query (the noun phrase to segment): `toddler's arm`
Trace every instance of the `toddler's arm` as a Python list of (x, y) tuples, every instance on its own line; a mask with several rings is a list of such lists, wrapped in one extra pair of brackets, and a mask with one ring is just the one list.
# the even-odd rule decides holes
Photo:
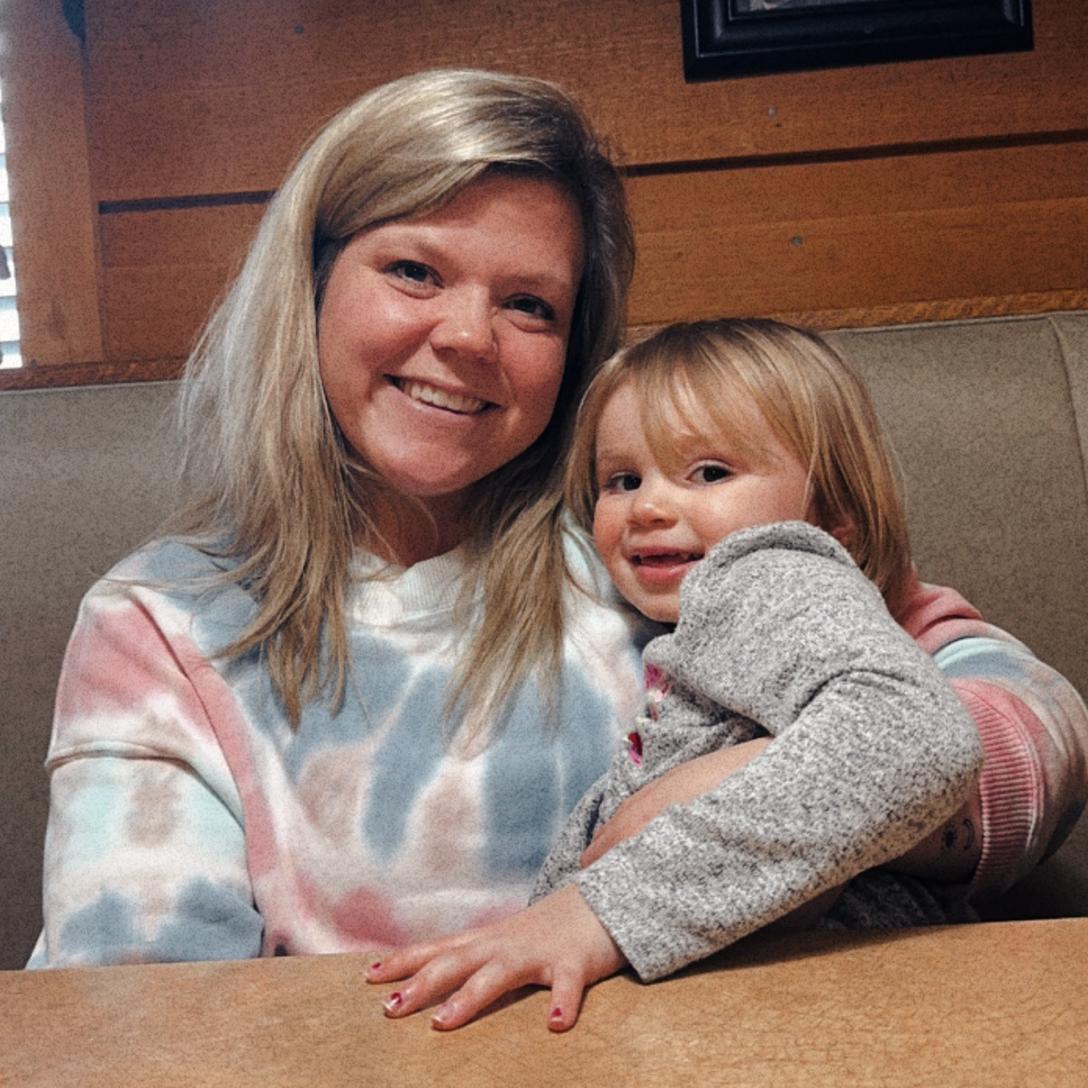
[[(717, 788), (731, 775), (737, 773), (771, 743), (771, 738), (759, 738), (699, 756), (672, 769), (623, 801), (609, 820), (601, 826), (579, 858), (579, 868), (588, 867), (618, 844), (635, 835), (671, 805), (688, 804)], [(901, 856), (886, 863), (885, 868), (926, 879), (958, 884), (969, 880), (976, 869), (981, 853), (981, 798), (975, 788), (963, 806), (942, 825)]]
[[(898, 620), (925, 651), (931, 655), (968, 710), (981, 737), (986, 757), (979, 782), (959, 811), (908, 852), (885, 867), (929, 880), (958, 883), (969, 881), (972, 900), (1001, 893), (1059, 847), (1088, 801), (1088, 710), (1071, 684), (1006, 632), (985, 622), (976, 610), (953, 589), (918, 584)], [(687, 803), (735, 772), (742, 748), (749, 750), (743, 762), (768, 742), (760, 740), (702, 756), (693, 763), (704, 765), (693, 789), (691, 772), (677, 768), (630, 797), (598, 833), (582, 860), (586, 866), (619, 842), (635, 834), (669, 805)]]
[[(580, 874), (576, 884), (642, 978), (653, 979), (712, 953), (858, 874), (895, 857), (937, 827), (962, 804), (978, 771), (981, 753), (976, 729), (936, 667), (889, 616), (877, 592), (832, 540), (811, 527), (792, 523), (739, 533), (718, 547), (684, 582), (677, 631), (651, 645), (655, 663), (675, 683), (660, 711), (663, 722), (716, 704), (760, 723), (777, 738), (741, 771), (692, 804), (674, 807)], [(643, 752), (652, 754), (651, 736), (643, 736)]]

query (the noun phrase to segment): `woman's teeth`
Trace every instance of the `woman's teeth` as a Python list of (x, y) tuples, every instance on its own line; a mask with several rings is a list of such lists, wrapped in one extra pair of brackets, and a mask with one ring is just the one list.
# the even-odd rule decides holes
[(432, 386), (416, 381), (404, 381), (397, 383), (403, 392), (412, 399), (434, 406), (462, 414), (474, 414), (480, 411), (486, 406), (487, 402), (480, 399), (447, 392)]

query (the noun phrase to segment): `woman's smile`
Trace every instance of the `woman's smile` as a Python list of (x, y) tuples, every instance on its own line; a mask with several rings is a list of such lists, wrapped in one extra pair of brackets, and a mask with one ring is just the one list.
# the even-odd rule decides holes
[(465, 394), (444, 390), (431, 384), (410, 379), (390, 378), (392, 384), (411, 399), (458, 415), (474, 415), (492, 406), (485, 400)]

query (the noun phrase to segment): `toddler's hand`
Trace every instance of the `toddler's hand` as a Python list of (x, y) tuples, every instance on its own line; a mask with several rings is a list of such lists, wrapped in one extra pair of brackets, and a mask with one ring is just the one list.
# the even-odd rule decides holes
[(566, 1031), (576, 1023), (585, 987), (620, 970), (626, 960), (573, 884), (567, 886), (501, 922), (436, 942), (391, 951), (366, 971), (369, 982), (408, 981), (385, 999), (386, 1016), (404, 1017), (449, 994), (432, 1015), (432, 1026), (444, 1030), (460, 1027), (508, 991), (534, 983), (551, 988), (548, 1025), (551, 1031)]

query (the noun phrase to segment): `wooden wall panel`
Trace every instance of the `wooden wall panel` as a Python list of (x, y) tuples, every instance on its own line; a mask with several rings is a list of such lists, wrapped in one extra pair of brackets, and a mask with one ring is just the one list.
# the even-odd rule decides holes
[[(629, 179), (629, 194), (641, 248), (629, 315), (636, 326), (717, 313), (764, 313), (831, 327), (879, 322), (904, 306), (907, 320), (1039, 309), (1048, 300), (1070, 306), (1088, 306), (1088, 192), (1088, 144), (1074, 144), (786, 165), (742, 170), (714, 169), (657, 174)], [(103, 215), (102, 232), (109, 356), (118, 360), (184, 355), (217, 296), (239, 262), (260, 217), (261, 207), (251, 205)], [(1037, 285), (1036, 298), (1025, 297), (1023, 282)]]
[[(689, 83), (682, 76), (679, 7), (675, 0), (535, 0), (418, 0), (362, 5), (350, 0), (85, 0), (87, 39), (82, 52), (69, 32), (36, 38), (29, 0), (13, 0), (0, 14), (23, 85), (37, 86), (11, 140), (34, 138), (47, 204), (15, 201), (16, 225), (41, 259), (19, 264), (28, 342), (53, 345), (42, 360), (72, 364), (95, 358), (85, 380), (173, 372), (236, 266), (260, 215), (260, 205), (314, 127), (367, 88), (421, 67), (468, 64), (539, 75), (560, 81), (577, 95), (626, 166), (641, 255), (630, 314), (637, 325), (720, 312), (772, 313), (831, 327), (1088, 306), (1088, 5), (1076, 0), (1034, 0), (1034, 51)], [(41, 139), (66, 132), (68, 154), (53, 157)], [(79, 321), (58, 321), (59, 305), (79, 308)], [(0, 373), (0, 389), (29, 380)], [(80, 338), (52, 337), (58, 328), (82, 330)]]
[(18, 280), (18, 305), (21, 321), (22, 355), (28, 367), (102, 358), (95, 230), (98, 221), (91, 200), (80, 48), (63, 19), (60, 4), (44, 4), (37, 0), (6, 0), (3, 16), (11, 32), (5, 35), (3, 56), (4, 114), (13, 219), (13, 241)]
[(1007, 312), (1005, 299), (1024, 293), (1026, 283), (1038, 292), (1074, 292), (1088, 287), (1088, 143), (906, 156), (826, 163), (803, 163), (754, 169), (676, 172), (631, 179), (628, 187), (639, 240), (639, 266), (631, 302), (631, 321), (641, 324), (720, 313), (818, 315), (817, 324), (863, 324), (871, 321), (865, 311), (949, 300), (979, 299), (978, 313)]
[(1084, 77), (1088, 37), (1088, 6), (1079, 0), (1035, 0), (1036, 49), (1032, 52), (957, 58), (686, 84), (682, 77), (679, 4), (674, 0), (545, 0), (513, 6), (501, 0), (402, 0), (396, 4), (302, 3), (297, 0), (240, 0), (210, 6), (205, 0), (146, 0), (138, 5), (101, 0), (87, 3), (95, 193), (101, 201), (196, 193), (272, 188), (306, 135), (342, 105), (372, 86), (416, 68), (447, 65), (489, 66), (554, 78), (574, 91), (630, 164), (663, 163), (995, 138), (1028, 133), (1088, 130), (1088, 81)]
[(264, 208), (258, 205), (241, 205), (108, 214), (102, 216), (104, 308), (108, 358), (122, 360), (185, 356), (214, 304), (240, 265)]

